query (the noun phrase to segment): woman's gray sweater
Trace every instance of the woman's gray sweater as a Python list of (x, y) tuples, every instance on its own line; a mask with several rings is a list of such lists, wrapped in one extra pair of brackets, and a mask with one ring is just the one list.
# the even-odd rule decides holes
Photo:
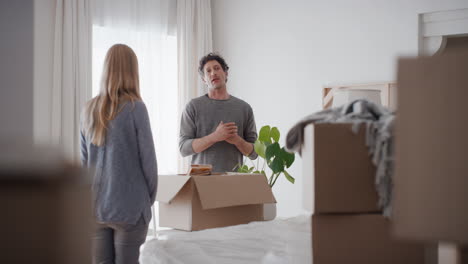
[(139, 100), (133, 104), (129, 102), (125, 104), (115, 118), (109, 122), (104, 146), (99, 147), (91, 143), (89, 138), (85, 137), (81, 130), (81, 160), (83, 165), (94, 170), (93, 190), (95, 217), (98, 222), (107, 223), (118, 223), (135, 224), (143, 216), (147, 224), (151, 219), (151, 207), (154, 202), (156, 194), (158, 177), (156, 156), (148, 113), (145, 104)]

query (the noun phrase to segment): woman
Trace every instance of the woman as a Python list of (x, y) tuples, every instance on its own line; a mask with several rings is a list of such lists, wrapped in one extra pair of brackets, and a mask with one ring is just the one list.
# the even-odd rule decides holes
[(138, 67), (137, 57), (131, 48), (122, 44), (116, 44), (110, 48), (106, 56), (102, 78), (100, 94), (87, 103), (82, 116), (81, 141), (81, 154), (82, 164), (87, 167), (94, 168), (93, 192), (94, 200), (94, 211), (97, 224), (97, 229), (93, 239), (93, 263), (122, 263), (129, 264), (138, 263), (140, 245), (145, 241), (151, 216), (151, 206), (154, 202), (157, 188), (157, 164), (150, 124), (147, 110), (140, 97)]

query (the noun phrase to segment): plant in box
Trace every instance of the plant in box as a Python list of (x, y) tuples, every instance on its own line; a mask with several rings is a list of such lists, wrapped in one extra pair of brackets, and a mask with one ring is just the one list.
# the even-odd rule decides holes
[[(280, 133), (277, 127), (271, 127), (267, 125), (261, 128), (258, 139), (254, 142), (254, 148), (258, 156), (256, 163), (252, 160), (253, 166), (251, 167), (245, 164), (237, 168), (237, 172), (248, 173), (261, 173), (266, 176), (270, 187), (273, 187), (280, 175), (283, 174), (287, 180), (294, 184), (295, 180), (285, 169), (288, 168), (294, 163), (295, 158), (295, 154), (287, 152), (284, 147), (281, 147), (279, 143)], [(265, 169), (267, 165), (271, 170), (271, 175), (267, 176)], [(260, 159), (262, 159), (262, 163), (260, 166)]]
[[(288, 168), (294, 163), (295, 158), (295, 154), (287, 152), (284, 147), (281, 147), (279, 143), (280, 133), (277, 127), (271, 127), (267, 125), (261, 128), (258, 139), (254, 142), (254, 148), (258, 156), (256, 163), (252, 161), (253, 166), (250, 167), (245, 164), (238, 167), (237, 171), (243, 173), (262, 173), (266, 177), (270, 187), (273, 187), (280, 175), (283, 174), (289, 182), (294, 184), (295, 180), (286, 170)], [(272, 220), (276, 215), (276, 204), (266, 204), (264, 210), (265, 220)], [(271, 173), (269, 177), (265, 171), (266, 166), (270, 167)]]

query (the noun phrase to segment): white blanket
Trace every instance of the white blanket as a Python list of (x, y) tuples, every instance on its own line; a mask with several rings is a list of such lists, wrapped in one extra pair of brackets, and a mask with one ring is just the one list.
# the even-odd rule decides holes
[(262, 222), (254, 222), (249, 224), (191, 232), (178, 231), (172, 230), (159, 233), (159, 240), (153, 239), (144, 244), (140, 259), (141, 264), (168, 264), (191, 263), (215, 264), (234, 263), (238, 264), (281, 263), (311, 263), (311, 215), (302, 215), (291, 218), (278, 218), (272, 221)]

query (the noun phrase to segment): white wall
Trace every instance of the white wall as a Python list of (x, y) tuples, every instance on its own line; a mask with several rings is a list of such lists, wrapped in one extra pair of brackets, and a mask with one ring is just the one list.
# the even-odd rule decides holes
[(34, 1), (34, 142), (37, 144), (48, 144), (51, 133), (51, 94), (53, 82), (53, 58), (54, 40), (55, 12), (56, 0), (41, 0), (39, 1)]
[[(400, 55), (416, 55), (418, 46), (418, 13), (464, 8), (468, 8), (468, 0), (392, 0), (324, 0), (320, 1), (300, 0), (281, 1), (277, 0), (212, 0), (213, 39), (214, 50), (220, 52), (226, 59), (230, 67), (228, 89), (233, 94), (249, 102), (253, 108), (258, 128), (266, 124), (278, 126), (282, 134), (282, 143), (287, 132), (299, 119), (321, 109), (321, 89), (324, 85), (344, 83), (361, 83), (395, 80), (396, 58)], [(278, 216), (292, 216), (302, 212), (302, 161), (298, 156), (290, 172), (296, 179), (296, 184), (292, 185), (284, 179), (279, 180), (274, 187), (274, 192), (278, 202)]]
[(32, 143), (33, 135), (33, 60), (33, 0), (18, 0), (16, 1), (0, 1), (0, 33), (1, 37), (0, 46), (0, 75), (1, 85), (0, 108), (0, 141), (7, 143)]

